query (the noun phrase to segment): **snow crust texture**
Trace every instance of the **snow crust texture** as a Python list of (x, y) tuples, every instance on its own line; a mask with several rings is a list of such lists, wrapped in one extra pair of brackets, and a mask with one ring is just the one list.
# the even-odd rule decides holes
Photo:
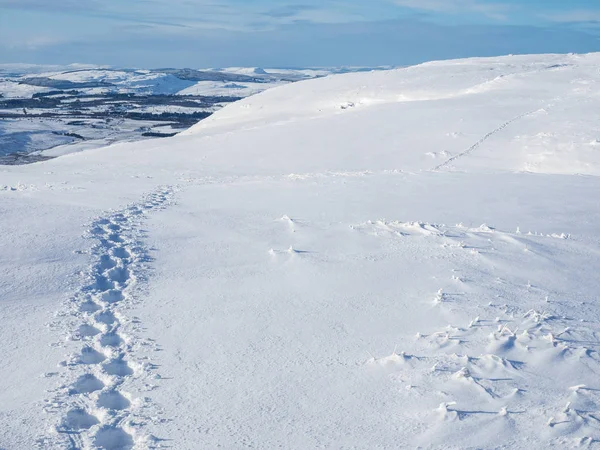
[[(595, 309), (595, 299), (590, 306), (585, 297), (567, 299), (529, 281), (530, 272), (521, 266), (520, 280), (508, 275), (511, 271), (505, 262), (523, 260), (532, 267), (547, 266), (547, 256), (575, 250), (577, 245), (566, 245), (570, 236), (563, 234), (540, 235), (498, 231), (485, 225), (473, 229), (460, 225), (450, 227), (428, 224), (375, 221), (354, 228), (358, 231), (385, 239), (411, 239), (432, 241), (428, 244), (441, 247), (449, 258), (460, 262), (443, 288), (431, 296), (430, 310), (438, 309), (450, 322), (447, 326), (417, 332), (412, 341), (399, 343), (390, 355), (372, 357), (366, 364), (385, 372), (407, 404), (423, 403), (410, 411), (422, 410), (423, 416), (416, 420), (407, 413), (404, 423), (430, 423), (430, 429), (413, 443), (425, 447), (460, 447), (465, 435), (470, 435), (473, 441), (494, 445), (492, 436), (503, 436), (503, 447), (521, 446), (525, 443), (510, 437), (514, 433), (525, 436), (534, 422), (536, 431), (529, 444), (533, 449), (550, 445), (574, 445), (591, 446), (596, 440), (600, 422), (598, 414), (600, 403), (597, 387), (600, 359), (597, 350), (600, 327), (596, 320), (589, 320), (589, 308)], [(470, 285), (475, 280), (487, 287), (473, 297)]]

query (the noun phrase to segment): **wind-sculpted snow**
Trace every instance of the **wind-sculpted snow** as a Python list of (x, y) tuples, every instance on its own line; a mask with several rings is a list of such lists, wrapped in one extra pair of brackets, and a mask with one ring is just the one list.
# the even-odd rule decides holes
[[(218, 448), (493, 449), (595, 448), (600, 440), (600, 234), (600, 135), (599, 54), (520, 56), (436, 62), (394, 71), (334, 76), (280, 87), (226, 107), (187, 134), (161, 140), (115, 145), (25, 166), (0, 168), (0, 381), (0, 448), (179, 449)], [(254, 76), (252, 71), (230, 69), (233, 75)]]
[(401, 414), (407, 427), (415, 426), (426, 417), (430, 428), (412, 436), (413, 445), (442, 447), (446, 444), (469, 441), (486, 443), (491, 433), (504, 436), (503, 445), (513, 448), (522, 444), (518, 436), (534, 429), (541, 446), (557, 445), (566, 447), (577, 442), (588, 446), (600, 439), (600, 400), (598, 382), (600, 374), (600, 325), (588, 313), (597, 306), (586, 295), (556, 292), (528, 281), (515, 279), (513, 270), (505, 265), (507, 261), (521, 261), (517, 269), (527, 275), (525, 266), (538, 267), (546, 265), (549, 254), (558, 262), (564, 253), (578, 252), (577, 247), (564, 233), (545, 235), (500, 232), (487, 226), (471, 229), (461, 225), (452, 227), (414, 223), (376, 221), (352, 228), (385, 239), (423, 239), (444, 249), (442, 255), (453, 260), (457, 268), (447, 280), (440, 280), (441, 289), (428, 300), (422, 299), (422, 307), (443, 314), (448, 320), (448, 326), (418, 331), (412, 339), (399, 342), (389, 356), (372, 356), (366, 364), (385, 374), (406, 406)]

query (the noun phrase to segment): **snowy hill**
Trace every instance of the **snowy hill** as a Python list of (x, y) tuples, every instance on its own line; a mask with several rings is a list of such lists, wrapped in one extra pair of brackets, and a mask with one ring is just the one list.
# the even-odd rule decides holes
[(257, 68), (193, 69), (116, 69), (108, 67), (76, 65), (60, 67), (11, 64), (0, 64), (0, 164), (21, 164), (116, 143), (169, 136), (187, 128), (227, 104), (273, 87), (330, 74), (370, 70), (365, 68), (305, 69), (261, 69)]
[(382, 68), (342, 68), (296, 69), (232, 68), (208, 69), (124, 69), (85, 65), (51, 66), (16, 64), (0, 64), (0, 97), (9, 98), (30, 98), (35, 94), (42, 94), (58, 90), (78, 90), (80, 95), (85, 94), (96, 95), (109, 93), (154, 95), (161, 94), (171, 94), (190, 95), (191, 90), (197, 95), (211, 95), (209, 86), (214, 90), (218, 89), (225, 90), (225, 95), (242, 97), (262, 91), (276, 85), (326, 76), (335, 73), (349, 73), (363, 71), (381, 70)]
[[(113, 145), (31, 165), (0, 168), (0, 380), (0, 448), (330, 448), (592, 448), (600, 442), (600, 241), (597, 224), (600, 220), (600, 98), (598, 94), (600, 54), (527, 56), (435, 62), (393, 71), (346, 74), (281, 86), (229, 105), (184, 133), (169, 139)], [(231, 69), (229, 73), (243, 77), (261, 72)]]

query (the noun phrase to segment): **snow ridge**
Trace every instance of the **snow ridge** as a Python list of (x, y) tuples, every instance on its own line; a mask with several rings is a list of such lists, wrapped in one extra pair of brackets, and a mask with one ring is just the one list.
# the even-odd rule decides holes
[[(91, 250), (93, 261), (87, 272), (87, 283), (69, 300), (66, 312), (62, 314), (68, 323), (67, 327), (59, 320), (54, 326), (66, 328), (67, 340), (77, 343), (77, 352), (68, 356), (60, 365), (67, 368), (63, 383), (55, 392), (54, 398), (46, 402), (45, 410), (60, 417), (53, 437), (39, 439), (40, 449), (58, 445), (76, 449), (84, 448), (125, 449), (140, 445), (145, 446), (153, 437), (144, 433), (143, 428), (148, 419), (143, 413), (150, 399), (135, 399), (127, 391), (127, 383), (136, 379), (161, 378), (155, 371), (157, 367), (148, 362), (149, 357), (139, 355), (146, 350), (159, 351), (158, 346), (152, 340), (142, 340), (136, 337), (136, 330), (140, 330), (139, 319), (126, 316), (126, 310), (136, 303), (148, 273), (149, 251), (143, 244), (143, 233), (140, 228), (146, 214), (163, 208), (171, 202), (174, 188), (163, 186), (142, 201), (94, 221), (88, 231), (89, 236), (98, 241)], [(150, 390), (156, 387), (146, 382), (145, 389)]]

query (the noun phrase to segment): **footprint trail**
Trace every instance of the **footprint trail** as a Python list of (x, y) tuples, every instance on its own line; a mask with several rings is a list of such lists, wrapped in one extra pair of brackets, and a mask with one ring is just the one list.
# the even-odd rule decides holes
[(44, 410), (56, 417), (52, 433), (38, 440), (38, 448), (67, 448), (76, 449), (99, 448), (109, 450), (158, 447), (157, 440), (145, 430), (150, 422), (160, 420), (156, 404), (148, 414), (151, 401), (146, 398), (136, 398), (128, 392), (127, 387), (132, 380), (140, 379), (147, 390), (155, 389), (152, 380), (160, 377), (155, 366), (149, 363), (146, 352), (159, 350), (156, 342), (136, 336), (140, 328), (139, 319), (128, 316), (128, 309), (139, 302), (149, 273), (150, 254), (143, 242), (144, 233), (141, 227), (147, 214), (164, 208), (172, 202), (174, 188), (164, 187), (147, 196), (140, 202), (96, 220), (88, 229), (87, 235), (96, 241), (91, 250), (92, 261), (85, 276), (85, 282), (69, 301), (64, 311), (57, 314), (57, 320), (49, 326), (67, 332), (66, 342), (55, 344), (73, 350), (60, 365), (65, 369), (61, 374), (61, 383), (44, 405)]

